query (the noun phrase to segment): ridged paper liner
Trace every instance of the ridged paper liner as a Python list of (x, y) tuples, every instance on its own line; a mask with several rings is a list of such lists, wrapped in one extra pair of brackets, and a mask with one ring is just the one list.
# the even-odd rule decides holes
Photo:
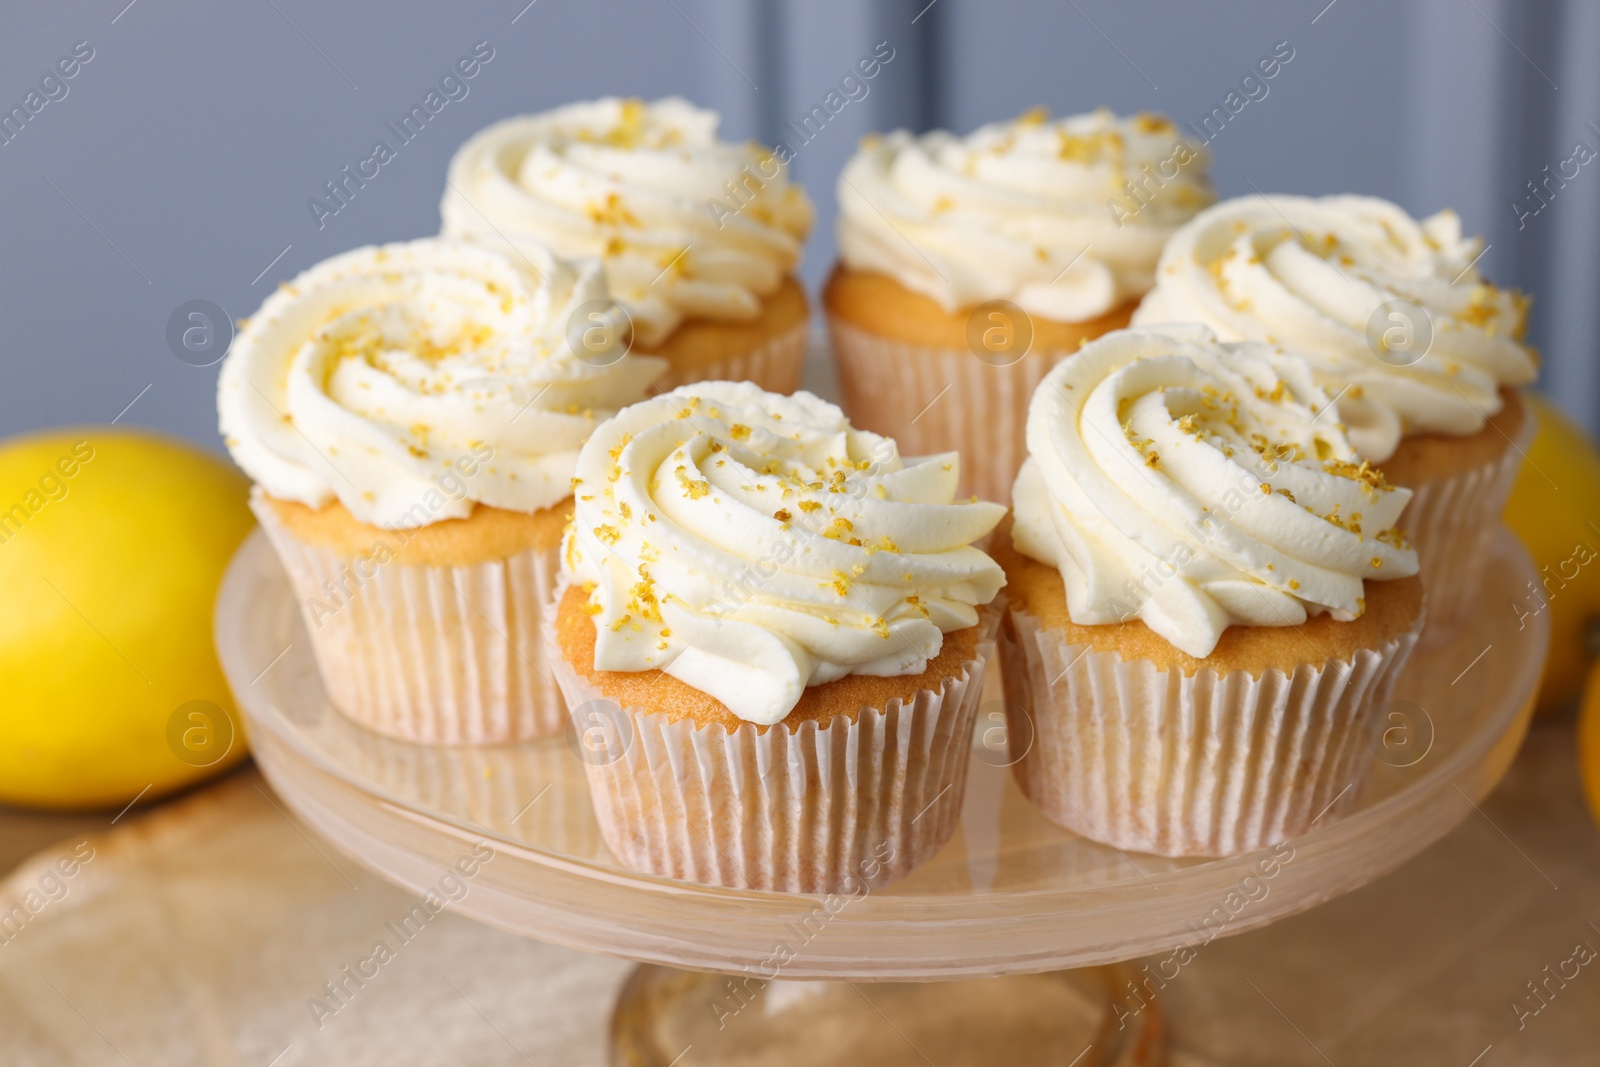
[(1496, 461), (1449, 476), (1407, 486), (1415, 492), (1398, 522), (1417, 551), (1430, 628), (1429, 643), (1452, 634), (1478, 603), (1486, 567), (1492, 557), (1492, 545), (1502, 526), (1505, 508), (1522, 463), (1524, 450), (1532, 438), (1537, 420), (1531, 408), (1527, 408), (1516, 439)]
[(863, 709), (854, 722), (844, 715), (822, 724), (810, 719), (792, 731), (782, 724), (764, 728), (746, 723), (730, 731), (616, 705), (562, 660), (556, 670), (580, 734), (602, 722), (610, 747), (585, 763), (595, 814), (608, 847), (623, 865), (636, 871), (728, 887), (820, 894), (854, 891), (861, 883), (876, 887), (903, 876), (931, 857), (948, 841), (958, 824), (965, 787), (971, 738), (1000, 613), (986, 610), (980, 623), (985, 629), (975, 657), (937, 691), (921, 690), (909, 705), (896, 700), (881, 709)]
[(657, 393), (667, 392), (680, 385), (712, 380), (751, 381), (768, 391), (784, 394), (792, 393), (801, 386), (809, 337), (810, 324), (808, 318), (740, 356), (697, 366), (682, 372), (672, 367), (650, 387)]
[(454, 566), (407, 565), (391, 562), (356, 568), (360, 561), (302, 541), (281, 523), (270, 504), (254, 499), (251, 505), (291, 579), (331, 702), (358, 723), (377, 732), (409, 741), (449, 744), (485, 744), (524, 740), (565, 730), (565, 707), (551, 673), (543, 634), (559, 568), (559, 547), (526, 550), (502, 560)]
[(1173, 856), (1238, 854), (1286, 840), (1307, 830), (1315, 819), (1330, 820), (1356, 800), (1376, 758), (1375, 740), (1383, 706), (1416, 640), (1416, 630), (1344, 661), (1298, 666), (1291, 676), (1273, 668), (1256, 677), (1245, 671), (1193, 673), (1070, 643), (1014, 607), (1000, 647), (1010, 738), (1029, 746), (1013, 768), (1020, 788), (1048, 819), (1080, 835), (1123, 849)]
[(1015, 477), (1026, 456), (1025, 429), (1028, 405), (1038, 384), (1057, 363), (1073, 353), (1065, 350), (1029, 354), (1007, 366), (990, 365), (966, 349), (947, 349), (913, 345), (882, 338), (830, 317), (829, 325), (844, 410), (857, 426), (894, 438), (902, 455), (915, 456), (954, 450), (961, 453), (959, 496), (1009, 503)]

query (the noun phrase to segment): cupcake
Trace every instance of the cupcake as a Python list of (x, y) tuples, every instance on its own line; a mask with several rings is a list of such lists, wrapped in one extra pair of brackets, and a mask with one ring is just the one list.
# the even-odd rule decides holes
[(1053, 121), (1039, 108), (1015, 120), (982, 127), (964, 138), (942, 131), (916, 136), (904, 131), (866, 138), (839, 178), (838, 263), (824, 293), (846, 412), (865, 427), (894, 437), (908, 454), (958, 449), (966, 460), (961, 492), (1004, 501), (1026, 452), (1023, 430), (1029, 398), (1049, 368), (1090, 339), (1124, 325), (1152, 281), (1163, 244), (1176, 227), (1212, 201), (1205, 150), (1162, 117), (1146, 114), (1124, 119), (1103, 110)]
[(662, 361), (627, 356), (619, 342), (601, 350), (567, 343), (585, 307), (609, 307), (599, 266), (577, 270), (532, 247), (515, 256), (463, 242), (430, 239), (355, 250), (321, 263), (280, 288), (240, 330), (222, 366), (218, 398), (221, 432), (237, 464), (256, 481), (251, 504), (291, 579), (332, 702), (361, 725), (405, 740), (438, 743), (486, 743), (524, 739), (564, 728), (565, 718), (542, 641), (579, 450), (597, 423), (645, 394)]
[(1463, 239), (1459, 217), (1447, 210), (1418, 222), (1393, 203), (1366, 197), (1253, 196), (1217, 204), (1178, 231), (1162, 256), (1156, 285), (1135, 314), (1134, 323), (1203, 322), (1225, 340), (1252, 340), (1283, 345), (1308, 360), (1318, 381), (1337, 402), (1339, 419), (1360, 455), (1382, 466), (1390, 481), (1414, 491), (1405, 526), (1419, 554), (1431, 625), (1447, 632), (1469, 612), (1479, 592), (1505, 505), (1534, 425), (1515, 390), (1536, 377), (1537, 357), (1522, 341), (1528, 302), (1520, 293), (1494, 288), (1476, 270), (1484, 249), (1481, 238)]
[(1419, 632), (1422, 596), (1415, 556), (1396, 525), (1410, 496), (1357, 456), (1305, 362), (1265, 345), (1220, 343), (1203, 327), (1118, 331), (1092, 343), (1048, 374), (1029, 408), (1029, 457), (1016, 481), (1014, 527), (995, 536), (992, 550), (1006, 571), (1010, 609), (1001, 651), (1012, 736), (1033, 738), (1014, 768), (1021, 789), (1049, 819), (1081, 835), (1125, 849), (1172, 855), (1229, 855), (1286, 840), (1353, 803), (1372, 764), (1382, 708)]
[(726, 886), (811, 893), (846, 892), (901, 876), (939, 850), (958, 822), (974, 721), (1000, 615), (990, 605), (1004, 581), (998, 565), (971, 543), (987, 535), (1005, 513), (995, 503), (954, 502), (960, 469), (953, 453), (903, 462), (893, 441), (853, 429), (838, 408), (805, 392), (780, 397), (749, 383), (704, 382), (628, 407), (597, 430), (579, 457), (574, 521), (567, 535), (554, 637), (557, 676), (575, 717), (605, 736), (585, 768), (602, 836), (621, 863), (638, 871)]
[(807, 299), (794, 274), (812, 223), (812, 207), (802, 188), (789, 182), (785, 158), (753, 142), (731, 143), (717, 139), (718, 115), (673, 97), (649, 103), (635, 99), (608, 98), (501, 121), (477, 133), (460, 148), (450, 164), (441, 210), (443, 234), (515, 249), (542, 243), (568, 259), (600, 258), (613, 296), (633, 320), (633, 353), (663, 357), (670, 367), (656, 391), (704, 379), (752, 380), (772, 391), (792, 392), (801, 382), (809, 329)]

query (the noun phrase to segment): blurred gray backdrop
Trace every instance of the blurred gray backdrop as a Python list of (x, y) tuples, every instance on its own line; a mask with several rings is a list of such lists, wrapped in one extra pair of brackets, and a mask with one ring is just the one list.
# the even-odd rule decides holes
[[(209, 300), (235, 319), (252, 313), (275, 282), (348, 247), (435, 233), (445, 165), (461, 140), (495, 119), (600, 95), (681, 95), (723, 111), (725, 134), (772, 141), (825, 97), (857, 59), (887, 40), (894, 60), (799, 153), (794, 169), (820, 207), (803, 274), (813, 289), (833, 258), (834, 179), (861, 134), (893, 126), (968, 128), (1043, 103), (1055, 112), (1154, 109), (1197, 124), (1281, 41), (1294, 57), (1211, 141), (1219, 192), (1359, 192), (1389, 197), (1419, 215), (1451, 205), (1491, 243), (1480, 265), (1494, 279), (1535, 293), (1532, 335), (1547, 357), (1542, 386), (1592, 429), (1600, 428), (1600, 163), (1574, 160), (1600, 150), (1600, 3), (1595, 0), (1240, 0), (1199, 4), (1182, 0), (855, 0), (461, 0), (448, 4), (319, 2), (315, 0), (61, 0), (47, 4), (8, 3), (0, 14), (0, 117), (22, 107), (27, 119), (0, 125), (0, 436), (56, 424), (120, 422), (162, 428), (216, 448), (215, 367), (182, 362), (168, 345), (168, 322), (186, 301)], [(480, 41), (494, 59), (335, 215), (319, 222), (306, 206)]]

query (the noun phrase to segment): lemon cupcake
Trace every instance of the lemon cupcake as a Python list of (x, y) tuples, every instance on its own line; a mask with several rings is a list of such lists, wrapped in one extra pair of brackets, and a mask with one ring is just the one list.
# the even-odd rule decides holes
[(629, 407), (598, 429), (580, 456), (574, 517), (562, 565), (571, 582), (560, 598), (556, 619), (557, 675), (576, 720), (598, 726), (604, 757), (585, 761), (596, 815), (611, 851), (629, 868), (712, 884), (807, 893), (838, 892), (899, 877), (936, 852), (955, 829), (961, 807), (971, 735), (999, 615), (990, 605), (1004, 581), (1001, 570), (971, 543), (987, 535), (1005, 513), (995, 503), (954, 503), (959, 459), (951, 453), (903, 463), (892, 441), (853, 429), (838, 408), (804, 392), (780, 397), (749, 383), (704, 382)]
[(355, 250), (321, 263), (278, 289), (239, 332), (222, 367), (218, 396), (221, 430), (233, 458), (256, 482), (251, 504), (290, 575), (331, 700), (359, 724), (402, 739), (441, 743), (484, 743), (522, 739), (563, 728), (566, 719), (540, 636), (558, 571), (558, 551), (579, 450), (597, 422), (644, 395), (662, 361), (627, 356), (620, 345), (575, 355), (566, 334), (578, 308), (606, 305), (606, 289), (598, 265), (577, 270), (530, 246), (518, 257), (463, 242), (432, 239)]
[(794, 276), (813, 219), (812, 207), (802, 188), (788, 181), (786, 159), (753, 142), (735, 144), (717, 139), (718, 114), (673, 97), (652, 102), (607, 98), (498, 122), (468, 139), (451, 162), (441, 209), (443, 234), (518, 249), (528, 242), (547, 245), (564, 258), (602, 258), (612, 295), (632, 319), (633, 353), (663, 357), (670, 365), (657, 390), (704, 379), (751, 380), (776, 391), (791, 392), (800, 385), (809, 330), (805, 292)]
[(1121, 848), (1175, 855), (1227, 855), (1292, 837), (1354, 802), (1373, 761), (1381, 708), (1416, 639), (1422, 616), (1417, 562), (1396, 525), (1410, 495), (1357, 457), (1305, 363), (1265, 345), (1220, 343), (1201, 326), (1108, 334), (1050, 372), (1032, 401), (1027, 428), (1030, 457), (1016, 480), (1014, 525), (992, 548), (1007, 573), (1010, 610), (1001, 653), (1013, 736), (1034, 739), (1014, 772), (1023, 791), (1050, 819), (1080, 834)]
[(1122, 119), (1105, 110), (1053, 120), (1038, 108), (1016, 120), (987, 125), (962, 138), (941, 130), (918, 136), (902, 131), (866, 138), (839, 178), (838, 262), (824, 294), (846, 412), (867, 428), (893, 436), (910, 455), (955, 448), (963, 454), (966, 472), (961, 491), (1004, 501), (1026, 452), (1022, 429), (1032, 391), (1051, 366), (1086, 341), (1125, 324), (1152, 281), (1161, 247), (1176, 227), (1212, 201), (1203, 146), (1181, 137), (1169, 119), (1147, 114)]
[(1472, 608), (1534, 421), (1515, 391), (1535, 378), (1538, 358), (1522, 341), (1528, 301), (1515, 291), (1496, 289), (1477, 272), (1483, 241), (1463, 238), (1459, 218), (1448, 210), (1417, 222), (1395, 204), (1368, 197), (1251, 196), (1218, 204), (1175, 233), (1161, 260), (1157, 284), (1135, 314), (1135, 323), (1201, 322), (1226, 339), (1279, 343), (1308, 360), (1318, 381), (1337, 402), (1338, 416), (1359, 454), (1382, 467), (1392, 482), (1414, 490), (1405, 525), (1421, 559), (1430, 623), (1447, 631)]

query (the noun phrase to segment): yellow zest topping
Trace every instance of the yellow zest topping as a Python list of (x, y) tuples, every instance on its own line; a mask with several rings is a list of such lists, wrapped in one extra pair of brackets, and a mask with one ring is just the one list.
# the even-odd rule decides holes
[(710, 487), (708, 482), (691, 478), (685, 466), (680, 465), (675, 470), (675, 474), (681, 486), (690, 499), (699, 499), (709, 494)]

